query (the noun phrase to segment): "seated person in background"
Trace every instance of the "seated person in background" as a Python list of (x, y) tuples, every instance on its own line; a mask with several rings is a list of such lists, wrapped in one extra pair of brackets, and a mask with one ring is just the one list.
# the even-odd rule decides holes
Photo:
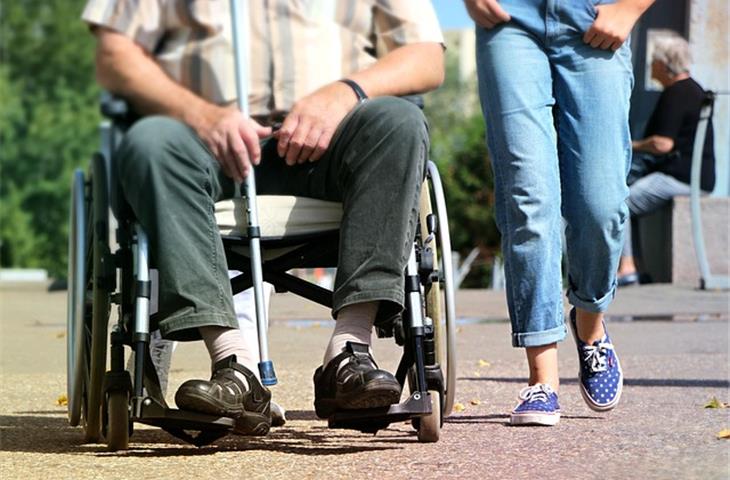
[[(660, 208), (677, 195), (690, 195), (690, 178), (693, 144), (705, 91), (689, 74), (690, 57), (689, 46), (686, 40), (674, 32), (669, 31), (657, 39), (651, 65), (652, 78), (658, 81), (664, 88), (646, 127), (644, 138), (632, 142), (634, 156), (628, 180), (630, 191), (627, 201), (632, 218), (650, 213)], [(619, 266), (617, 283), (620, 287), (636, 283), (639, 279), (632, 247), (631, 222), (627, 222), (624, 246)], [(706, 192), (712, 192), (715, 182), (715, 167), (712, 123), (710, 119), (704, 144), (701, 177), (701, 189)]]
[[(242, 337), (236, 320), (222, 242), (215, 225), (214, 203), (234, 196), (234, 189), (255, 167), (259, 194), (296, 195), (343, 202), (339, 260), (333, 300), (336, 326), (315, 379), (315, 409), (323, 417), (335, 410), (387, 406), (400, 400), (400, 386), (392, 374), (377, 368), (368, 349), (374, 321), (388, 319), (403, 309), (403, 271), (409, 255), (429, 145), (426, 119), (416, 106), (395, 96), (424, 92), (438, 87), (444, 78), (443, 40), (431, 2), (408, 0), (251, 2), (250, 118), (244, 118), (235, 106), (236, 98), (229, 3), (176, 0), (89, 0), (83, 15), (97, 36), (97, 79), (107, 89), (128, 99), (136, 111), (146, 116), (129, 129), (116, 154), (118, 176), (125, 199), (150, 238), (151, 255), (159, 271), (159, 327), (163, 337), (174, 340), (204, 340), (212, 362), (212, 379), (186, 381), (174, 398), (179, 408), (235, 418), (238, 434), (265, 433), (270, 423), (270, 392), (259, 383), (256, 357)], [(275, 136), (266, 124), (284, 121)]]

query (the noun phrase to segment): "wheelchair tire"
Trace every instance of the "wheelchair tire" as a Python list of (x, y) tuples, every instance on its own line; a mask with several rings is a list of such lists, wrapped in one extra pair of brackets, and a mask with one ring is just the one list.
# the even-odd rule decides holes
[(85, 313), (88, 309), (87, 302), (87, 292), (88, 280), (87, 273), (89, 262), (89, 203), (83, 170), (77, 169), (74, 173), (72, 183), (69, 228), (68, 285), (67, 316), (67, 400), (69, 424), (76, 427), (81, 421), (88, 374), (86, 317)]
[(129, 406), (129, 397), (127, 392), (122, 390), (110, 391), (106, 399), (106, 413), (105, 438), (108, 450), (113, 452), (127, 449), (129, 444), (130, 431)]
[(439, 441), (442, 422), (442, 413), (441, 396), (439, 392), (435, 390), (428, 390), (431, 398), (432, 413), (428, 415), (418, 418), (416, 423), (414, 420), (414, 426), (417, 430), (417, 434), (419, 442), (426, 443), (431, 443)]
[[(430, 160), (427, 165), (427, 181), (425, 191), (421, 198), (421, 224), (423, 229), (426, 224), (426, 216), (432, 212), (436, 214), (437, 222), (437, 229), (435, 237), (436, 245), (434, 249), (439, 281), (433, 283), (426, 293), (426, 316), (430, 317), (433, 322), (437, 361), (442, 368), (446, 367), (444, 373), (444, 397), (440, 399), (443, 416), (447, 417), (452, 411), (455, 397), (456, 371), (456, 348), (455, 344), (456, 324), (453, 266), (451, 262), (452, 254), (445, 199), (439, 174), (436, 165)], [(423, 238), (427, 237), (427, 232), (422, 231)]]
[(109, 199), (106, 163), (102, 155), (97, 154), (92, 158), (91, 173), (92, 199), (92, 228), (91, 243), (92, 249), (91, 268), (88, 276), (91, 280), (90, 287), (93, 299), (91, 307), (91, 330), (89, 348), (89, 366), (86, 404), (87, 410), (85, 421), (85, 436), (87, 441), (94, 442), (100, 439), (102, 423), (101, 414), (103, 399), (102, 395), (103, 379), (106, 369), (108, 324), (110, 312), (110, 290), (114, 269), (111, 264), (112, 260), (109, 250), (108, 222), (109, 212)]

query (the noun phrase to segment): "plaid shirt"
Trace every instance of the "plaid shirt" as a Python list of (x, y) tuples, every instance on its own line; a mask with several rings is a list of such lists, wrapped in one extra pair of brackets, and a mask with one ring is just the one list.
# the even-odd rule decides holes
[[(252, 115), (264, 116), (276, 112), (288, 111), (296, 100), (333, 81), (370, 66), (379, 57), (403, 45), (420, 42), (443, 43), (443, 37), (432, 5), (429, 0), (254, 0), (249, 2), (251, 55), (249, 68), (250, 84), (249, 102)], [(207, 100), (219, 104), (233, 103), (236, 98), (235, 76), (229, 0), (88, 0), (82, 16), (83, 20), (92, 25), (101, 25), (126, 35), (151, 54), (170, 77)]]

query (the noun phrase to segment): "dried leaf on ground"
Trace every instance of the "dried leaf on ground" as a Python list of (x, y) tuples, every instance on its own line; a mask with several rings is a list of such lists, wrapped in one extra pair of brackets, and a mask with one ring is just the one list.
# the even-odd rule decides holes
[(729, 407), (728, 403), (724, 403), (720, 401), (715, 397), (712, 397), (704, 406), (704, 408), (716, 409), (727, 408)]
[(479, 359), (478, 363), (479, 367), (487, 367), (491, 366), (491, 363), (482, 359)]
[(65, 337), (66, 335), (66, 333), (64, 332), (59, 332), (54, 336), (58, 339), (61, 339)]
[(477, 406), (481, 404), (481, 401), (478, 399), (476, 398), (474, 398), (470, 400), (471, 405)]
[(56, 401), (57, 406), (65, 406), (68, 404), (68, 400), (66, 395), (64, 394), (63, 394), (59, 396)]
[(455, 403), (453, 407), (453, 411), (457, 413), (463, 412), (466, 408), (462, 403), (457, 403), (459, 402)]
[(717, 433), (717, 438), (720, 439), (730, 439), (730, 429), (728, 429), (726, 428)]

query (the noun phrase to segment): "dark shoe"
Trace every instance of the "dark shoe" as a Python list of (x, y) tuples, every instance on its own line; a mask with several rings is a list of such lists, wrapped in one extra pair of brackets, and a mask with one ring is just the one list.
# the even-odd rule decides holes
[(392, 374), (378, 368), (369, 352), (368, 346), (364, 344), (347, 342), (345, 350), (333, 359), (325, 366), (320, 366), (315, 372), (314, 376), (315, 398), (315, 410), (318, 417), (327, 418), (338, 410), (346, 410), (367, 409), (387, 407), (399, 402), (401, 394), (401, 386)]
[[(216, 364), (210, 381), (200, 380), (189, 380), (182, 384), (175, 395), (175, 401), (179, 409), (232, 418), (236, 421), (234, 432), (243, 435), (266, 435), (270, 429), (271, 423), (270, 403), (271, 397), (270, 391), (262, 385), (253, 373), (245, 367), (237, 363), (234, 354)], [(239, 372), (245, 377), (247, 385), (234, 373)]]
[(639, 283), (639, 275), (637, 272), (617, 276), (617, 287), (623, 287)]

